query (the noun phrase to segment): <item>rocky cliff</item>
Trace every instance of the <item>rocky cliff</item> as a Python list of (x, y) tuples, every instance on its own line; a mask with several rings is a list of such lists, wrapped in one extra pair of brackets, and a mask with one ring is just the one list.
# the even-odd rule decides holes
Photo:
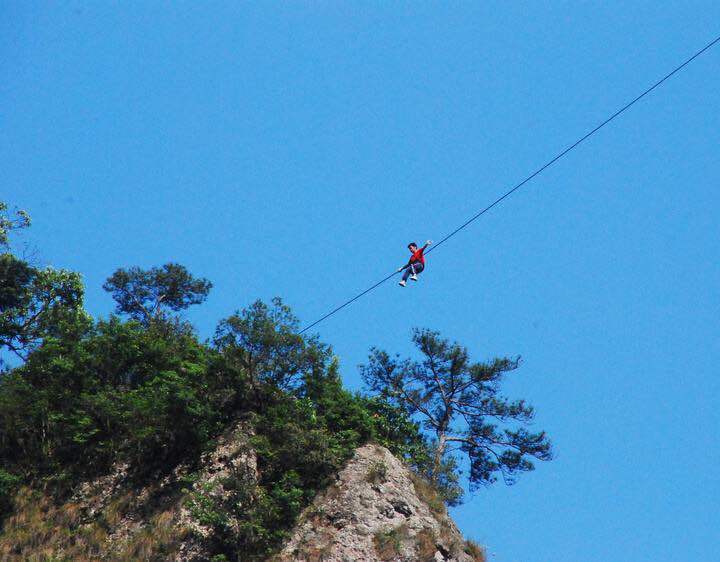
[[(41, 490), (24, 488), (17, 496), (15, 513), (5, 522), (0, 538), (0, 560), (175, 560), (180, 561), (229, 560), (226, 556), (212, 556), (213, 526), (208, 507), (230, 493), (225, 487), (231, 482), (251, 482), (257, 479), (257, 463), (248, 439), (250, 432), (246, 425), (238, 424), (219, 438), (217, 448), (203, 458), (200, 471), (181, 466), (149, 485), (134, 485), (125, 466), (120, 466), (110, 475), (81, 485), (66, 501), (58, 502)], [(480, 561), (485, 559), (481, 548), (464, 540), (431, 486), (415, 476), (385, 448), (369, 444), (358, 449), (330, 486), (318, 495), (313, 503), (305, 509), (280, 553), (274, 556), (275, 562), (298, 561), (316, 562), (389, 561)], [(244, 523), (238, 518), (230, 518), (222, 523), (229, 530)]]
[(242, 423), (234, 426), (218, 439), (216, 448), (201, 459), (200, 468), (180, 465), (171, 472), (142, 485), (135, 482), (126, 465), (117, 466), (109, 475), (81, 484), (64, 502), (39, 489), (22, 488), (15, 499), (15, 512), (4, 523), (0, 537), (0, 561), (35, 561), (58, 560), (66, 561), (115, 560), (129, 561), (148, 560), (202, 561), (211, 559), (207, 546), (212, 539), (210, 526), (202, 523), (192, 511), (196, 497), (222, 496), (225, 492), (223, 483), (230, 476), (248, 478), (256, 478), (256, 460), (248, 439), (251, 433), (247, 425)]
[(302, 515), (290, 539), (275, 560), (279, 562), (302, 561), (312, 562), (439, 561), (468, 562), (484, 560), (482, 550), (472, 543), (465, 541), (432, 488), (417, 477), (385, 448), (369, 444), (358, 449), (353, 457), (338, 475), (336, 482), (321, 493)]

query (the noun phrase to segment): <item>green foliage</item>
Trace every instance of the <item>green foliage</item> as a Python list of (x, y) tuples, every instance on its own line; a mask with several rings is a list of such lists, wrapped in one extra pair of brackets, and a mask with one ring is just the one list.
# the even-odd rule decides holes
[(189, 497), (186, 504), (191, 516), (201, 525), (213, 528), (216, 532), (227, 533), (229, 524), (229, 519), (227, 510), (223, 508), (219, 497), (212, 495), (214, 488), (213, 484), (205, 484), (201, 491), (193, 492)]
[(116, 312), (120, 314), (126, 314), (146, 325), (155, 320), (166, 319), (169, 311), (176, 312), (201, 303), (206, 299), (212, 285), (207, 279), (193, 277), (184, 266), (172, 262), (146, 271), (137, 267), (116, 270), (107, 280), (102, 288), (111, 293), (117, 305)]
[(387, 477), (387, 472), (388, 468), (386, 463), (382, 461), (373, 461), (370, 466), (366, 477), (368, 482), (375, 483), (381, 483), (386, 481)]
[(412, 467), (419, 470), (431, 462), (430, 449), (426, 440), (420, 431), (420, 427), (403, 408), (392, 404), (380, 397), (367, 397), (363, 396), (358, 398), (371, 417), (374, 431), (373, 440), (389, 449), (395, 456), (404, 460)]
[(45, 340), (52, 337), (64, 337), (73, 332), (85, 319), (81, 309), (84, 290), (80, 276), (72, 272), (50, 268), (37, 269), (9, 254), (0, 254), (0, 327), (0, 349), (4, 347), (23, 360)]
[(470, 556), (474, 562), (487, 562), (487, 557), (486, 553), (485, 548), (480, 545), (474, 541), (470, 540), (466, 540), (464, 544), (464, 552)]
[(8, 253), (0, 254), (0, 311), (4, 312), (13, 309), (17, 309), (27, 305), (27, 301), (30, 297), (26, 288), (30, 284), (36, 274), (35, 270), (28, 264)]
[(343, 389), (337, 371), (337, 362), (332, 358), (316, 376), (309, 377), (291, 394), (271, 386), (262, 386), (252, 419), (256, 433), (251, 443), (257, 455), (260, 478), (258, 483), (236, 478), (234, 485), (224, 484), (226, 495), (204, 494), (204, 500), (194, 499), (194, 511), (198, 521), (212, 522), (215, 552), (235, 559), (242, 553), (242, 559), (265, 559), (282, 543), (300, 513), (326, 485), (352, 454), (357, 447), (370, 440), (397, 438), (397, 449), (412, 450), (407, 443), (419, 448), (417, 428), (393, 408), (388, 409), (395, 415), (395, 419), (386, 419), (378, 400), (371, 400)]
[(446, 515), (447, 511), (446, 504), (448, 503), (438, 486), (419, 474), (415, 473), (411, 476), (417, 496), (425, 503), (434, 514), (439, 515)]
[(363, 376), (369, 387), (381, 397), (421, 420), (424, 428), (434, 437), (432, 462), (423, 467), (428, 478), (446, 494), (448, 501), (456, 501), (457, 479), (454, 451), (462, 451), (470, 462), (470, 486), (494, 483), (499, 472), (507, 484), (512, 484), (519, 473), (534, 469), (531, 459), (548, 460), (552, 457), (550, 444), (544, 432), (531, 433), (526, 426), (533, 419), (534, 410), (522, 400), (511, 401), (499, 394), (500, 385), (505, 375), (518, 367), (519, 359), (500, 358), (486, 363), (471, 363), (466, 349), (439, 337), (438, 333), (427, 330), (414, 330), (413, 341), (422, 354), (422, 361), (392, 359), (385, 351), (372, 349), (369, 363), (361, 368)]
[(462, 503), (464, 495), (464, 490), (460, 483), (460, 476), (461, 472), (458, 466), (458, 460), (456, 456), (451, 454), (437, 455), (437, 444), (433, 441), (427, 448), (427, 454), (422, 456), (420, 461), (413, 464), (417, 473), (427, 479), (433, 490), (444, 503), (449, 506), (456, 506)]
[(221, 420), (206, 397), (209, 351), (190, 336), (146, 328), (135, 322), (124, 323), (115, 317), (106, 322), (99, 322), (78, 340), (51, 340), (31, 355), (25, 364), (0, 380), (0, 457), (39, 474), (53, 473), (66, 466), (82, 473), (104, 470), (115, 461), (124, 459), (150, 470), (197, 453), (221, 425)]
[(255, 545), (245, 545), (259, 555), (268, 553), (282, 541), (302, 510), (327, 483), (332, 474), (338, 470), (361, 441), (359, 432), (345, 431), (334, 432), (328, 428), (327, 421), (315, 408), (309, 399), (276, 394), (271, 402), (255, 420), (256, 436), (253, 440), (253, 446), (257, 454), (260, 475), (258, 500), (253, 512), (259, 528), (254, 531), (260, 539)]
[(29, 227), (31, 222), (29, 215), (24, 210), (16, 210), (14, 218), (8, 211), (8, 205), (2, 201), (0, 201), (0, 249), (9, 247), (9, 235), (13, 230), (17, 230)]
[(135, 465), (150, 468), (176, 462), (187, 456), (199, 452), (209, 440), (213, 432), (219, 428), (211, 405), (203, 399), (204, 394), (197, 381), (175, 371), (163, 371), (143, 386), (127, 393), (123, 398), (127, 407), (126, 418), (134, 421), (125, 428), (129, 446), (126, 451)]
[(244, 371), (251, 387), (255, 388), (261, 383), (287, 389), (291, 388), (303, 377), (321, 371), (330, 351), (314, 339), (307, 339), (298, 333), (299, 327), (298, 320), (280, 298), (274, 298), (271, 307), (259, 300), (248, 307), (221, 321), (218, 325), (214, 339), (215, 346), (223, 355), (231, 366)]
[(373, 542), (377, 556), (380, 560), (388, 562), (399, 559), (401, 554), (403, 541), (407, 540), (409, 536), (409, 531), (406, 525), (402, 524), (401, 526), (385, 531), (380, 531), (374, 534), (373, 538)]
[[(88, 320), (82, 310), (84, 289), (79, 274), (69, 271), (35, 267), (9, 252), (9, 233), (14, 230), (25, 228), (30, 225), (29, 216), (23, 211), (16, 211), (14, 219), (7, 211), (8, 206), (0, 200), (0, 249), (6, 251), (0, 254), (0, 352), (7, 349), (20, 360), (24, 360), (48, 338), (57, 337), (69, 337), (76, 328)], [(0, 370), (5, 365), (0, 355)]]
[(0, 468), (0, 526), (4, 518), (12, 509), (12, 500), (21, 479), (17, 476), (10, 473)]

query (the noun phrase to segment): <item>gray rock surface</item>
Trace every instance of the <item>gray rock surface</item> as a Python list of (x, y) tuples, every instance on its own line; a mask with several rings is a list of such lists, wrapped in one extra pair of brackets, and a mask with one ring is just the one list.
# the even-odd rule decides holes
[(358, 449), (353, 457), (339, 474), (336, 482), (318, 496), (303, 513), (291, 537), (275, 560), (279, 562), (299, 561), (314, 562), (354, 562), (407, 561), (470, 562), (474, 559), (464, 551), (464, 541), (458, 529), (441, 507), (433, 511), (426, 500), (420, 498), (410, 470), (384, 447), (368, 444)]

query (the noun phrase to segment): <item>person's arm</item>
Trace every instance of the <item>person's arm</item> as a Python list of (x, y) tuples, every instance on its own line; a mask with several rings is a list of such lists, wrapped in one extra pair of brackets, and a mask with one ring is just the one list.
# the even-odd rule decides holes
[(427, 240), (425, 244), (422, 248), (423, 253), (424, 251), (428, 246), (432, 244), (432, 242), (431, 240)]

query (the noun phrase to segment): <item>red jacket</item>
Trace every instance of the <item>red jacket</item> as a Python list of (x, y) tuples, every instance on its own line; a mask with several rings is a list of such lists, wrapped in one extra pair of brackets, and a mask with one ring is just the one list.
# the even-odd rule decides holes
[(410, 265), (414, 263), (419, 262), (424, 266), (425, 262), (424, 253), (425, 248), (426, 249), (427, 245), (426, 245), (416, 250), (412, 255), (407, 265)]

